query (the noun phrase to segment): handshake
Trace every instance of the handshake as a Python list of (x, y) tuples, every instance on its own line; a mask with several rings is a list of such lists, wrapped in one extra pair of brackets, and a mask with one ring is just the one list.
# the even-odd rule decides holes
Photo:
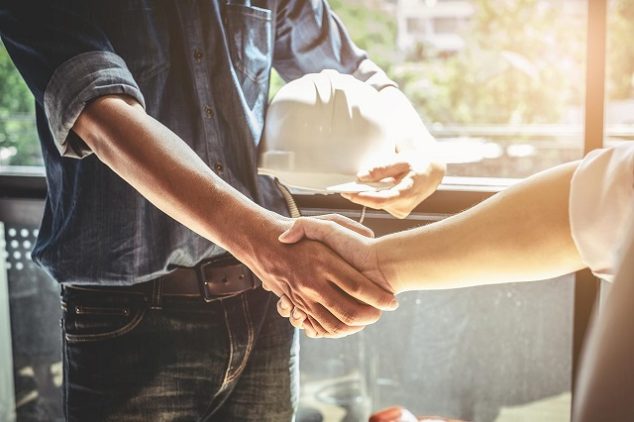
[[(285, 219), (276, 214), (262, 223), (261, 230), (249, 240), (250, 252), (239, 258), (263, 281), (263, 288), (279, 296), (278, 312), (289, 319), (294, 326), (304, 329), (309, 337), (339, 338), (361, 331), (364, 327), (377, 321), (383, 311), (395, 310), (398, 306), (395, 296), (398, 290), (380, 267), (373, 232), (361, 224), (339, 215), (330, 215), (314, 218)], [(390, 180), (395, 184), (390, 188), (374, 192), (344, 193), (343, 197), (357, 204), (386, 211), (398, 218), (404, 218), (424, 199), (434, 192), (442, 177), (442, 172), (428, 162), (414, 163), (403, 156), (396, 155), (391, 161), (358, 175), (359, 182), (374, 182)]]
[(303, 264), (299, 260), (293, 273), (302, 275), (302, 280), (309, 274), (307, 282), (282, 291), (274, 289), (265, 281), (263, 285), (265, 289), (272, 290), (280, 297), (277, 308), (281, 316), (289, 318), (292, 325), (305, 331), (308, 336), (314, 338), (324, 337), (333, 338), (343, 337), (360, 331), (380, 318), (381, 312), (395, 310), (398, 306), (395, 287), (386, 278), (380, 266), (373, 232), (359, 223), (337, 214), (332, 214), (314, 218), (301, 218), (293, 220), (290, 226), (277, 239), (288, 250), (310, 249), (309, 260)]

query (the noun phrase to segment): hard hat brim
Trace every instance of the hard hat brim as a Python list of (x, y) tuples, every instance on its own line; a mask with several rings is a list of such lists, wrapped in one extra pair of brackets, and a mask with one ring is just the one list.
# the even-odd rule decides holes
[(332, 174), (296, 172), (290, 172), (259, 168), (258, 174), (276, 177), (281, 183), (290, 188), (314, 192), (315, 193), (347, 193), (374, 192), (392, 187), (395, 184), (382, 182), (372, 183), (359, 183), (354, 175), (330, 173)]

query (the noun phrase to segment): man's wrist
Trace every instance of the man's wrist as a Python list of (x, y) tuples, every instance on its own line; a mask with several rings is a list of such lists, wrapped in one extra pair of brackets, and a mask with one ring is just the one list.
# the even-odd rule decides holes
[(251, 268), (254, 263), (255, 258), (277, 244), (277, 239), (291, 224), (291, 219), (262, 208), (253, 212), (249, 212), (235, 219), (235, 224), (231, 224), (228, 228), (232, 232), (227, 243), (227, 250), (233, 254), (236, 258)]

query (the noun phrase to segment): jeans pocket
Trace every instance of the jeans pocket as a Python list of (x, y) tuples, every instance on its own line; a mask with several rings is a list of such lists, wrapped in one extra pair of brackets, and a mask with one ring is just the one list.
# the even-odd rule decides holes
[(70, 343), (79, 343), (103, 341), (120, 337), (134, 330), (142, 321), (145, 314), (145, 307), (137, 305), (114, 305), (110, 304), (102, 305), (72, 304), (63, 303), (64, 313), (62, 322), (66, 341)]

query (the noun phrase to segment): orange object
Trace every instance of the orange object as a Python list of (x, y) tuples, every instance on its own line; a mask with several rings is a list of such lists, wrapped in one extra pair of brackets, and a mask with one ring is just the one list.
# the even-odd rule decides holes
[(394, 406), (379, 411), (375, 413), (370, 417), (369, 422), (466, 422), (461, 420), (432, 416), (427, 416), (417, 417), (407, 410), (399, 406)]
[(418, 420), (412, 413), (407, 410), (403, 408), (398, 406), (388, 408), (384, 409), (375, 413), (370, 417), (369, 422), (418, 422)]

